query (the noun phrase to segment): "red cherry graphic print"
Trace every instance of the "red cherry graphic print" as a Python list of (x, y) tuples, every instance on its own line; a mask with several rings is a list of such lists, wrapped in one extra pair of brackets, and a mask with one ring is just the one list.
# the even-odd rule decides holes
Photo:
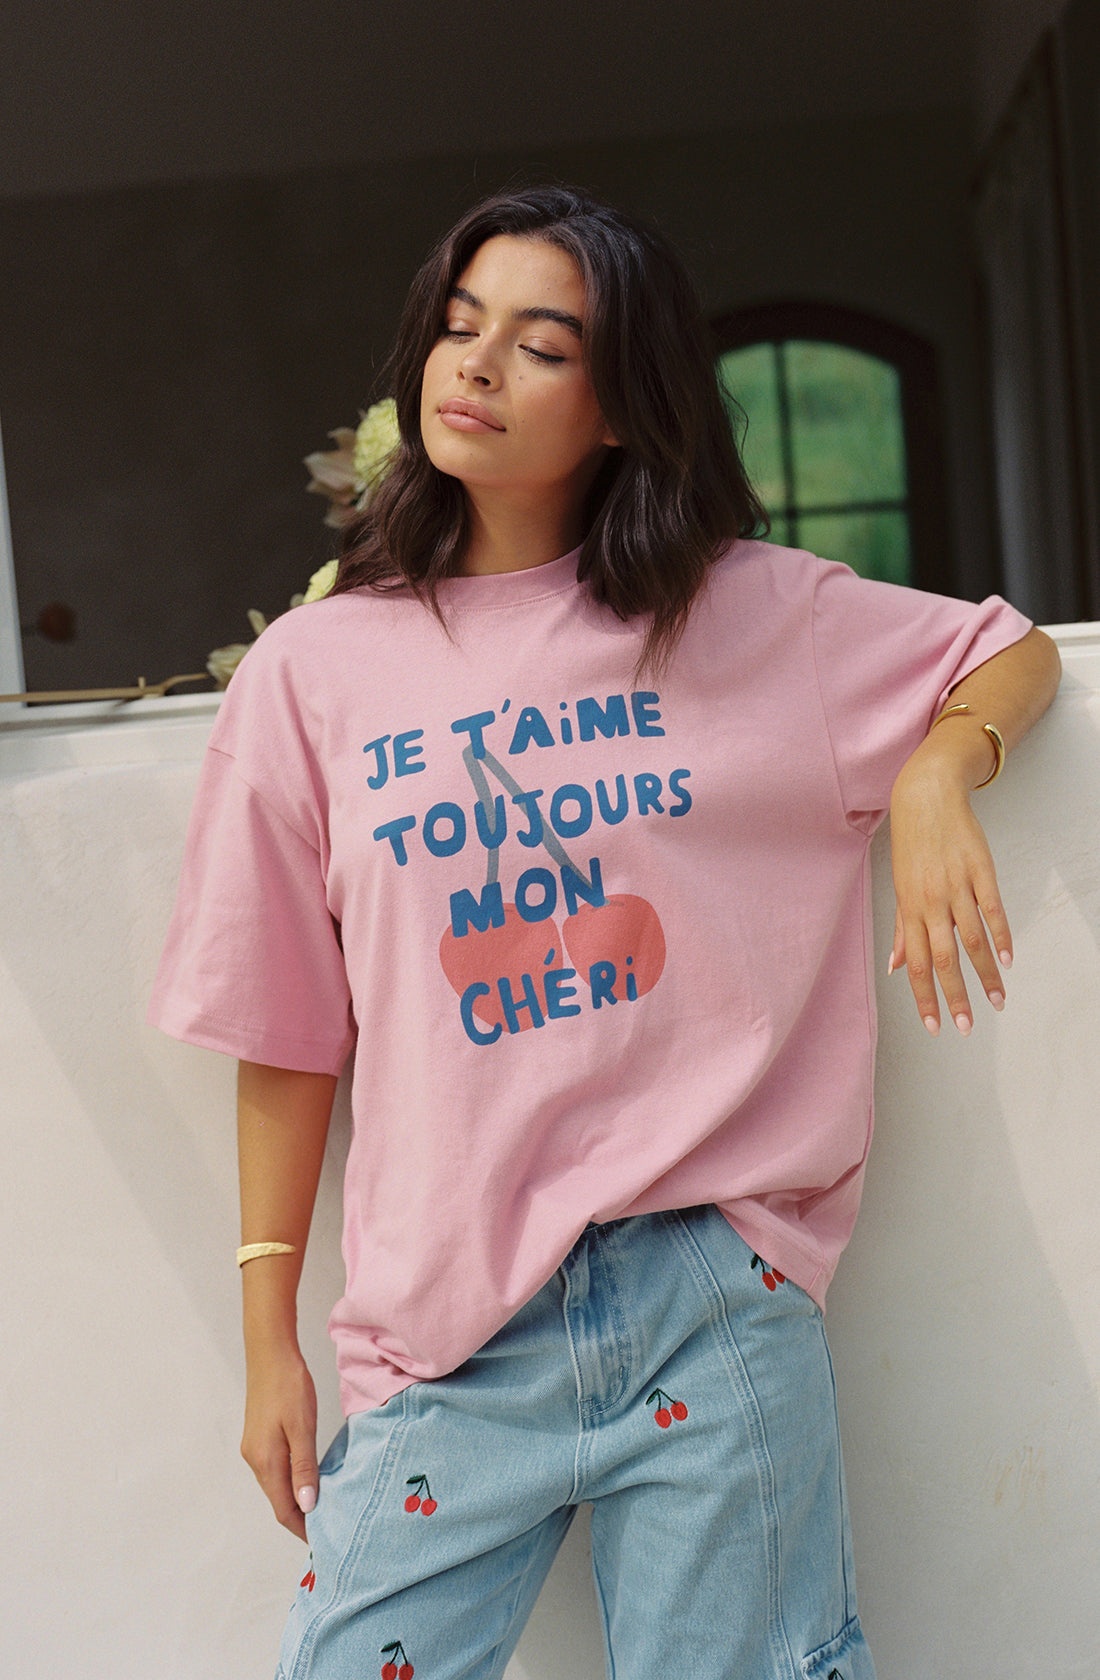
[[(390, 1658), (381, 1668), (381, 1680), (413, 1680), (414, 1670), (400, 1641), (393, 1641), (382, 1647), (381, 1654)], [(402, 1659), (400, 1668), (395, 1660), (399, 1655)]]
[(657, 1408), (653, 1414), (654, 1420), (661, 1429), (668, 1429), (674, 1421), (682, 1421), (688, 1417), (688, 1406), (681, 1400), (674, 1400), (659, 1388), (651, 1392), (646, 1401), (647, 1406), (657, 1401)]
[(610, 964), (615, 971), (610, 989), (617, 1001), (633, 1001), (651, 991), (660, 978), (665, 963), (666, 949), (664, 934), (657, 912), (648, 901), (634, 894), (619, 894), (608, 897), (602, 906), (583, 904), (564, 923), (564, 941), (571, 961), (582, 979), (590, 982), (590, 971), (598, 964)]
[[(508, 1031), (496, 981), (503, 977), (509, 980), (514, 998), (524, 994), (523, 977), (526, 973), (536, 980), (544, 972), (548, 952), (561, 953), (562, 946), (560, 932), (552, 919), (525, 922), (514, 903), (504, 905), (504, 926), (479, 930), (471, 928), (459, 938), (449, 927), (442, 936), (439, 952), (441, 965), (453, 989), (461, 996), (471, 984), (485, 983), (490, 989), (473, 1000), (472, 1013), (489, 1027), (499, 1025)], [(520, 1032), (534, 1025), (532, 1010), (525, 1008), (517, 1011)]]
[(426, 1475), (418, 1474), (407, 1478), (406, 1485), (413, 1489), (404, 1502), (405, 1512), (414, 1513), (419, 1510), (423, 1516), (430, 1516), (437, 1510), (437, 1501), (432, 1497), (430, 1487)]
[(750, 1269), (754, 1269), (759, 1265), (761, 1269), (761, 1277), (765, 1286), (770, 1292), (774, 1292), (779, 1284), (785, 1283), (786, 1278), (776, 1267), (769, 1267), (762, 1257), (754, 1253)]

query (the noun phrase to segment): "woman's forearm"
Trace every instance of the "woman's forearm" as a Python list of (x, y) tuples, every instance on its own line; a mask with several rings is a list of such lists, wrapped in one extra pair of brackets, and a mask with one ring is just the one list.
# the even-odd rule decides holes
[(266, 1338), (295, 1338), (297, 1289), (315, 1202), (336, 1083), (335, 1077), (241, 1062), (238, 1080), (238, 1138), (242, 1244), (271, 1241), (292, 1244), (296, 1252), (249, 1261), (242, 1268), (246, 1349)]
[(996, 754), (983, 725), (990, 723), (999, 730), (1008, 753), (1019, 743), (1048, 708), (1056, 693), (1061, 673), (1060, 655), (1051, 638), (1035, 627), (1028, 634), (979, 666), (950, 691), (949, 705), (967, 704), (969, 712), (947, 718), (930, 733), (901, 772), (904, 776), (934, 765), (937, 774), (958, 774), (971, 790), (994, 769)]
[(306, 1538), (304, 1514), (314, 1508), (318, 1484), (315, 1388), (298, 1346), (296, 1304), (297, 1289), (319, 1181), (336, 1080), (329, 1076), (295, 1072), (242, 1061), (238, 1080), (238, 1118), (242, 1243), (277, 1242), (292, 1245), (295, 1252), (254, 1258), (242, 1266), (247, 1392), (242, 1451), (270, 1501), (278, 1520), (301, 1538)]

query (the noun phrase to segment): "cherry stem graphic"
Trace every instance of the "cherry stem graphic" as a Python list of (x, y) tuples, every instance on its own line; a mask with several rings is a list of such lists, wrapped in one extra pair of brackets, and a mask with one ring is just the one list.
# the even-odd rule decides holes
[[(494, 812), (493, 797), (486, 777), (474, 753), (472, 741), (463, 751), (462, 758), (475, 789), (479, 801), (486, 813), (487, 820), (492, 820)], [(489, 849), (485, 884), (490, 885), (498, 879), (499, 871), (499, 846)]]
[[(587, 887), (591, 887), (591, 882), (584, 873), (575, 866), (556, 835), (550, 830), (547, 819), (543, 817), (542, 838), (540, 843), (554, 862), (560, 867), (568, 867)], [(526, 797), (526, 793), (492, 754), (486, 751), (482, 762), (497, 778), (505, 790), (513, 799)], [(472, 753), (472, 747), (465, 749), (463, 758)], [(474, 774), (469, 760), (468, 763), (472, 779)], [(492, 808), (490, 800), (486, 807), (490, 812)], [(488, 787), (483, 777), (486, 796)], [(483, 794), (482, 802), (487, 803)]]

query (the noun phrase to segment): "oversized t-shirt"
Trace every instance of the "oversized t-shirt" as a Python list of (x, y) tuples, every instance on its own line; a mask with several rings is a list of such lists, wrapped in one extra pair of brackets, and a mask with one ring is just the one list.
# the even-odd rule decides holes
[(952, 684), (1027, 631), (1028, 622), (996, 597), (979, 606), (860, 579), (843, 567), (760, 542), (737, 542), (712, 569), (669, 662), (658, 674), (637, 674), (644, 623), (620, 621), (576, 580), (576, 553), (529, 571), (451, 579), (440, 590), (442, 621), (410, 594), (357, 591), (295, 609), (268, 628), (236, 672), (211, 737), (150, 1018), (173, 1035), (255, 1062), (335, 1074), (353, 1052), (353, 1128), (345, 1180), (346, 1293), (332, 1314), (346, 1412), (370, 1408), (410, 1383), (454, 1370), (544, 1284), (588, 1222), (713, 1202), (757, 1253), (820, 1303), (856, 1216), (871, 1130), (875, 1009), (871, 967), (868, 848), (901, 765), (923, 737)]

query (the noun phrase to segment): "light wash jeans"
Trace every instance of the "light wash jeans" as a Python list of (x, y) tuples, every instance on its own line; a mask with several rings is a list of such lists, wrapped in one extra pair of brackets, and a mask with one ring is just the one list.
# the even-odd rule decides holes
[(579, 1502), (592, 1501), (593, 1564), (612, 1680), (873, 1680), (873, 1665), (857, 1619), (832, 1370), (819, 1309), (802, 1291), (769, 1271), (714, 1208), (698, 1208), (589, 1226), (552, 1279), (478, 1354), (444, 1379), (412, 1385), (380, 1408), (350, 1417), (323, 1461), (318, 1505), (308, 1521), (311, 1555), (285, 1634), (277, 1680), (499, 1680)]

